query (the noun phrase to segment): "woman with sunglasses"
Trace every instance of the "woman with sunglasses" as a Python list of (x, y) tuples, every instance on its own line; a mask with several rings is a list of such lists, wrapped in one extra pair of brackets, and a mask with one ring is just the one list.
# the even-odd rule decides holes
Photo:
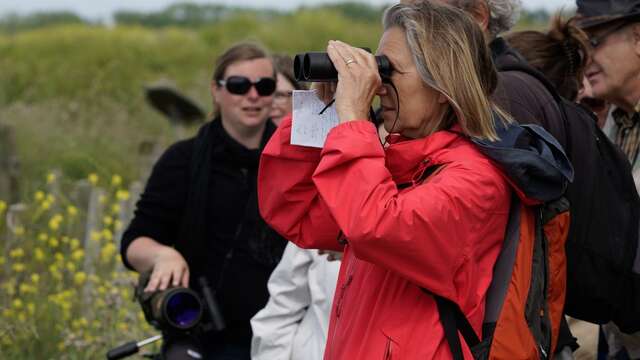
[(274, 66), (266, 51), (256, 45), (243, 43), (232, 47), (218, 58), (211, 85), (211, 91), (215, 108), (214, 119), (203, 126), (195, 137), (175, 144), (166, 151), (156, 164), (138, 203), (134, 218), (123, 236), (121, 250), (123, 260), (126, 266), (139, 272), (152, 272), (146, 291), (150, 292), (176, 286), (188, 287), (200, 292), (204, 280), (214, 292), (226, 326), (223, 331), (203, 333), (196, 338), (206, 359), (249, 359), (251, 335), (250, 318), (265, 305), (268, 299), (267, 280), (280, 258), (286, 242), (265, 224), (258, 212), (256, 182), (259, 157), (262, 149), (276, 127), (268, 118), (276, 86)]

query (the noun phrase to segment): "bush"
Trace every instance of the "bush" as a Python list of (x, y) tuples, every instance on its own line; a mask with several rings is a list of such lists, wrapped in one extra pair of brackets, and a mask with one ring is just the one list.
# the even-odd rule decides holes
[(96, 205), (104, 211), (93, 212), (102, 215), (90, 232), (85, 234), (88, 222), (87, 202), (57, 175), (51, 172), (48, 176), (46, 189), (36, 191), (30, 201), (22, 205), (23, 210), (7, 216), (7, 203), (0, 200), (0, 245), (4, 250), (0, 260), (0, 351), (4, 358), (21, 359), (27, 358), (38, 359), (50, 358), (81, 359), (102, 357), (109, 348), (131, 340), (137, 340), (155, 333), (146, 322), (138, 305), (132, 301), (132, 285), (136, 279), (123, 268), (119, 253), (117, 234), (123, 230), (123, 215), (130, 200), (130, 193), (124, 189), (121, 176), (113, 176), (103, 190), (97, 187), (100, 183), (97, 174), (91, 174), (84, 183), (84, 190), (99, 194)]

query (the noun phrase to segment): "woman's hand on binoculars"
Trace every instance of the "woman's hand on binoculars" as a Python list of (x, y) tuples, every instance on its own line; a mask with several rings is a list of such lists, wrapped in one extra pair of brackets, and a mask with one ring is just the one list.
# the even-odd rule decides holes
[(144, 291), (147, 292), (152, 292), (158, 290), (164, 290), (168, 287), (172, 287), (179, 286), (188, 287), (189, 283), (189, 267), (183, 256), (176, 250), (171, 247), (167, 246), (162, 248), (157, 254), (154, 260), (153, 270), (147, 286)]
[(335, 92), (336, 106), (336, 110), (341, 123), (354, 120), (362, 120), (369, 118), (369, 110), (374, 97), (382, 86), (382, 82), (378, 70), (378, 66), (374, 56), (363, 49), (356, 48), (340, 41), (329, 41), (327, 52), (338, 73), (338, 82)]

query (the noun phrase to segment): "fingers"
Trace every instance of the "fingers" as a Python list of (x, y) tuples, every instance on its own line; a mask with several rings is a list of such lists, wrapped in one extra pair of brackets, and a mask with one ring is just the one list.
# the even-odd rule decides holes
[(164, 258), (157, 263), (154, 267), (148, 284), (144, 291), (146, 292), (161, 291), (171, 287), (181, 286), (188, 287), (189, 283), (189, 270), (188, 266), (182, 257), (173, 256), (175, 257), (171, 259)]
[(189, 280), (190, 274), (188, 268), (183, 272), (182, 279), (180, 285), (184, 287), (189, 287)]

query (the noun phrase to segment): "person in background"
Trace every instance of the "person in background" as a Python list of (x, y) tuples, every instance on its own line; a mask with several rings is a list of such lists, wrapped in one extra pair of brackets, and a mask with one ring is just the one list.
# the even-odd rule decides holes
[(504, 36), (511, 47), (520, 53), (531, 66), (543, 73), (557, 90), (559, 94), (567, 99), (578, 102), (587, 107), (597, 115), (599, 128), (604, 126), (609, 107), (605, 101), (594, 98), (592, 94), (591, 87), (583, 73), (589, 61), (589, 42), (586, 34), (574, 24), (574, 18), (563, 20), (561, 16), (557, 15), (550, 21), (550, 29), (545, 32), (531, 30), (512, 32)]
[[(640, 151), (640, 0), (614, 1), (603, 1), (583, 0), (577, 2), (578, 24), (588, 35), (590, 40), (592, 59), (585, 72), (594, 97), (608, 101), (614, 106), (603, 130), (611, 140), (615, 142), (627, 156), (632, 166), (632, 171), (636, 189), (640, 191), (640, 160), (638, 155)], [(606, 340), (600, 343), (608, 346), (607, 353), (601, 355), (611, 359), (640, 359), (640, 333), (624, 334), (613, 322), (601, 326)]]
[[(282, 259), (270, 277), (268, 284), (270, 297), (266, 306), (251, 319), (253, 333), (251, 356), (253, 360), (322, 360), (327, 337), (331, 305), (333, 300), (340, 263), (341, 253), (329, 251), (325, 257), (319, 251), (300, 248), (293, 243), (289, 243), (285, 249)], [(277, 125), (287, 115), (292, 113), (291, 90), (304, 88), (294, 79), (292, 71), (293, 63), (290, 57), (283, 55), (276, 55), (274, 59), (278, 73), (278, 81), (271, 118)]]
[[(305, 249), (300, 248), (293, 243), (289, 243), (285, 249), (282, 259), (270, 277), (268, 285), (270, 298), (266, 306), (251, 319), (253, 334), (251, 353), (252, 360), (322, 360), (329, 327), (329, 318), (341, 261), (329, 261), (328, 256), (320, 255), (317, 250)], [(338, 253), (331, 253), (332, 258)]]
[(289, 55), (279, 54), (274, 56), (274, 62), (277, 74), (277, 86), (274, 95), (273, 105), (270, 114), (271, 120), (278, 126), (285, 116), (291, 113), (292, 109), (292, 96), (293, 90), (300, 90), (305, 88), (301, 84), (296, 81), (293, 72), (293, 60)]
[(228, 49), (218, 57), (211, 82), (211, 92), (215, 109), (214, 119), (202, 126), (195, 137), (172, 145), (157, 162), (136, 207), (134, 217), (123, 235), (121, 249), (122, 259), (127, 267), (141, 273), (152, 271), (145, 291), (151, 292), (177, 286), (188, 287), (201, 292), (201, 281), (206, 280), (215, 293), (227, 328), (219, 332), (213, 331), (199, 335), (198, 339), (205, 359), (224, 359), (245, 360), (250, 358), (251, 327), (249, 321), (268, 301), (267, 280), (280, 259), (286, 242), (264, 222), (258, 211), (256, 182), (260, 153), (275, 129), (275, 125), (268, 119), (276, 86), (276, 72), (268, 53), (257, 44), (241, 43)]
[(523, 31), (511, 32), (503, 37), (512, 48), (519, 52), (530, 65), (541, 72), (554, 86), (560, 95), (570, 100), (576, 100), (584, 78), (584, 70), (587, 64), (589, 48), (586, 34), (572, 24), (573, 19), (563, 20), (561, 16), (557, 15), (552, 18), (549, 30), (545, 32), (535, 31)]

